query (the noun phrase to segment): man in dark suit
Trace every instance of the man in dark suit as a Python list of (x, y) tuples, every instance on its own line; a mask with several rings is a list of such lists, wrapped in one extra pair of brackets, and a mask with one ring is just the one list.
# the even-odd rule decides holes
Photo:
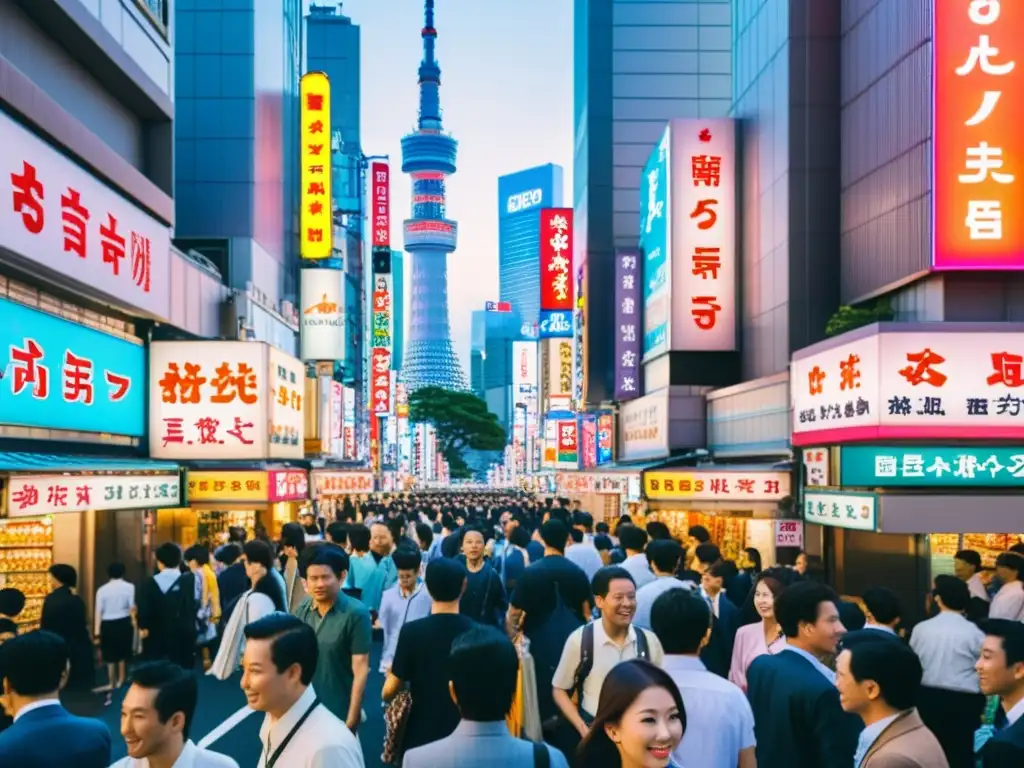
[(986, 635), (976, 667), (982, 694), (1000, 696), (1007, 723), (985, 745), (981, 753), (984, 768), (1018, 768), (1024, 764), (1024, 671), (1024, 624), (1016, 621), (993, 619), (984, 623), (982, 627)]
[(38, 630), (6, 641), (0, 649), (0, 665), (3, 671), (3, 689), (14, 716), (14, 723), (0, 734), (0, 765), (39, 768), (107, 768), (111, 759), (111, 737), (107, 726), (100, 721), (78, 717), (67, 712), (59, 702), (59, 690), (67, 672), (68, 648), (63, 639), (54, 633)]
[[(728, 676), (739, 619), (739, 609), (728, 599), (725, 587), (726, 580), (736, 570), (723, 560), (708, 566), (701, 576), (700, 594), (711, 607), (713, 616), (711, 637), (700, 655), (701, 660), (708, 670), (724, 678)], [(704, 547), (713, 545), (701, 545), (698, 550)]]
[(755, 659), (747, 671), (748, 695), (755, 719), (756, 755), (758, 768), (851, 768), (861, 725), (859, 720), (843, 712), (835, 684), (835, 674), (819, 660), (834, 653), (844, 629), (839, 618), (836, 594), (826, 586), (808, 581), (790, 585), (775, 600), (775, 614), (787, 640), (787, 646), (776, 655), (765, 655)]

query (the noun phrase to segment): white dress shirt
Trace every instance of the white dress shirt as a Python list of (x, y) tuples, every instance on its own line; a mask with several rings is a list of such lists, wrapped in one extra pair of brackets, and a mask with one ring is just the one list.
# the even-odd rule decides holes
[[(343, 722), (320, 704), (312, 712), (288, 743), (277, 762), (277, 768), (365, 768), (361, 747), (357, 739)], [(296, 702), (280, 720), (274, 721), (268, 713), (260, 729), (262, 751), (257, 765), (262, 768), (317, 698), (313, 689), (310, 685)]]
[(895, 636), (897, 633), (894, 629), (886, 625), (879, 624), (870, 622), (866, 622), (864, 628), (866, 629), (884, 632), (891, 634)]
[(929, 687), (968, 693), (980, 693), (980, 688), (975, 665), (980, 655), (985, 635), (977, 626), (959, 613), (951, 611), (941, 611), (937, 616), (922, 622), (915, 627), (910, 639), (910, 647), (919, 656), (923, 669), (922, 685)]
[(675, 589), (684, 589), (692, 593), (692, 582), (684, 582), (672, 576), (657, 576), (654, 580), (637, 589), (636, 596), (637, 607), (633, 622), (635, 626), (651, 629), (651, 610), (656, 599), (666, 592)]
[(702, 585), (699, 589), (699, 594), (709, 605), (715, 618), (720, 618), (720, 601), (722, 594), (721, 590), (713, 597), (708, 594)]
[(870, 725), (865, 727), (859, 736), (858, 743), (854, 758), (854, 768), (859, 768), (870, 749), (885, 729), (899, 717), (901, 713), (881, 719)]
[(1024, 586), (1020, 580), (1016, 580), (1003, 585), (992, 600), (989, 611), (988, 619), (1005, 619), (1013, 621), (1024, 621)]
[(379, 615), (379, 619), (384, 635), (379, 671), (383, 673), (390, 669), (393, 662), (401, 629), (406, 623), (430, 616), (433, 602), (423, 582), (419, 581), (410, 596), (406, 597), (402, 594), (400, 585), (396, 584), (383, 593)]
[(1024, 699), (1022, 699), (1012, 708), (1006, 713), (1008, 725), (1014, 725), (1024, 714)]
[(755, 746), (754, 719), (751, 707), (744, 693), (734, 684), (708, 671), (698, 657), (668, 655), (664, 657), (663, 668), (678, 686), (686, 707), (687, 725), (683, 739), (673, 754), (673, 760), (680, 765), (685, 758), (686, 764), (703, 768), (736, 768), (741, 751)]
[(599, 553), (592, 543), (583, 542), (578, 544), (570, 544), (565, 551), (565, 557), (572, 562), (581, 568), (587, 576), (588, 580), (592, 580), (597, 571), (604, 565)]
[(651, 570), (645, 553), (640, 553), (627, 557), (620, 565), (629, 572), (633, 579), (636, 587), (639, 588), (654, 580), (655, 576)]
[(991, 601), (991, 599), (979, 573), (975, 573), (967, 582), (970, 597), (976, 597), (983, 600), (987, 603)]
[(96, 594), (94, 634), (99, 634), (101, 621), (112, 621), (130, 617), (132, 610), (135, 606), (135, 585), (120, 578), (112, 579), (98, 589)]
[(22, 717), (29, 712), (49, 706), (62, 706), (58, 698), (47, 698), (45, 699), (41, 699), (26, 705), (19, 710), (13, 717), (13, 721), (16, 722)]
[[(238, 763), (230, 757), (208, 750), (197, 747), (192, 741), (186, 741), (184, 748), (171, 768), (239, 768)], [(109, 768), (149, 768), (150, 764), (148, 758), (137, 759), (126, 757), (112, 764)]]

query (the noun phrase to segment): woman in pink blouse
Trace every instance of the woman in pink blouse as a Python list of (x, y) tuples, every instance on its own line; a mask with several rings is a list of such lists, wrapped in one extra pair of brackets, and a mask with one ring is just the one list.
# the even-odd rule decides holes
[(784, 636), (774, 614), (774, 601), (783, 588), (782, 583), (770, 575), (762, 573), (758, 578), (754, 588), (754, 606), (761, 620), (755, 623), (741, 627), (736, 633), (734, 647), (728, 679), (745, 692), (747, 688), (746, 673), (753, 660), (761, 655), (777, 653), (785, 644)]

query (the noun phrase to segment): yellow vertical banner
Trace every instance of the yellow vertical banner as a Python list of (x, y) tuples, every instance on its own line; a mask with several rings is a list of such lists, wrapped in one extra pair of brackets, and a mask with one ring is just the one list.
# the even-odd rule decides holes
[(309, 72), (302, 77), (300, 83), (300, 166), (301, 172), (300, 207), (300, 254), (302, 259), (316, 260), (331, 258), (333, 230), (332, 205), (330, 86), (327, 76), (321, 72)]

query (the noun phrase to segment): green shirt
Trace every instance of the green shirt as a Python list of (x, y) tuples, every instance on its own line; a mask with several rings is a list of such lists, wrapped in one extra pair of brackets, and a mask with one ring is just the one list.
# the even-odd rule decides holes
[(352, 670), (352, 656), (370, 654), (372, 639), (372, 625), (369, 610), (358, 600), (339, 592), (336, 602), (323, 617), (319, 615), (311, 597), (304, 600), (294, 612), (297, 617), (316, 631), (319, 651), (316, 669), (312, 683), (314, 689), (322, 704), (343, 722), (347, 721), (354, 678)]

